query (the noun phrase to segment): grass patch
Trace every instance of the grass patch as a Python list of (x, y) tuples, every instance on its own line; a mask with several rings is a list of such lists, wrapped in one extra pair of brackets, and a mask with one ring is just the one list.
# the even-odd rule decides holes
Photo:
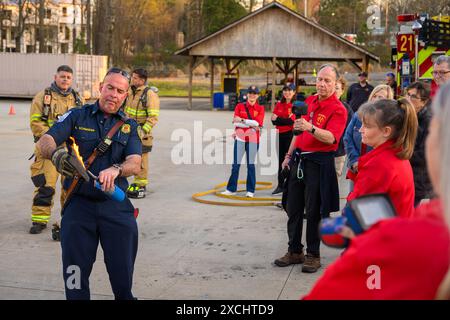
[[(162, 97), (166, 96), (181, 97), (188, 97), (188, 81), (184, 79), (151, 79), (149, 83), (155, 86), (159, 89), (159, 95)], [(210, 97), (210, 86), (209, 81), (197, 81), (193, 81), (193, 86), (192, 91), (193, 93), (193, 97)], [(215, 90), (216, 92), (220, 90), (219, 86), (215, 84)]]
[[(155, 86), (159, 89), (159, 96), (164, 97), (188, 97), (188, 79), (170, 78), (160, 78), (158, 79), (150, 79), (149, 84)], [(210, 79), (205, 79), (201, 80), (195, 79), (193, 82), (193, 97), (199, 97), (210, 98)], [(307, 97), (316, 91), (315, 87), (311, 87), (301, 87), (300, 91), (305, 93)], [(221, 88), (220, 81), (219, 83), (216, 79), (214, 88), (214, 92), (220, 92)], [(263, 93), (266, 91), (262, 87), (259, 89), (263, 89)], [(279, 90), (281, 90), (282, 86), (279, 86)], [(241, 85), (244, 89), (246, 87)]]

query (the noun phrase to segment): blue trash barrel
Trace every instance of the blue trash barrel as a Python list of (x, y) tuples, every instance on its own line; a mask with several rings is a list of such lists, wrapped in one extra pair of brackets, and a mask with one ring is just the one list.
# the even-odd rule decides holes
[(224, 93), (222, 92), (217, 92), (219, 93), (214, 93), (213, 100), (213, 107), (219, 109), (223, 109), (224, 107)]

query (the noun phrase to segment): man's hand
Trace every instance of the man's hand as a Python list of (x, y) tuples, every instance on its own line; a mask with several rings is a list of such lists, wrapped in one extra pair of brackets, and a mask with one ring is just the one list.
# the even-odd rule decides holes
[(294, 125), (294, 130), (307, 131), (311, 131), (313, 127), (313, 126), (311, 123), (307, 121), (303, 118), (295, 120)]
[(276, 121), (278, 117), (278, 115), (274, 114), (272, 114), (271, 121)]
[(286, 167), (289, 169), (289, 166), (290, 158), (286, 157), (283, 162), (281, 167), (283, 171)]
[(355, 162), (352, 166), (351, 168), (353, 172), (357, 173), (358, 171), (358, 162)]
[(51, 157), (51, 161), (55, 166), (57, 171), (61, 174), (66, 177), (71, 178), (77, 173), (77, 171), (73, 165), (69, 162), (69, 160), (72, 156), (67, 151), (64, 147), (58, 147), (53, 153)]
[(107, 169), (100, 172), (99, 177), (99, 181), (102, 186), (102, 191), (106, 192), (111, 191), (113, 191), (115, 186), (115, 179), (119, 176), (120, 172), (121, 171), (117, 168), (115, 167), (111, 167)]
[(239, 122), (242, 122), (243, 119), (237, 116), (235, 118), (234, 116), (233, 123)]
[(356, 235), (353, 231), (352, 229), (347, 226), (343, 226), (339, 233), (342, 237), (346, 238), (351, 240), (352, 239), (356, 237)]

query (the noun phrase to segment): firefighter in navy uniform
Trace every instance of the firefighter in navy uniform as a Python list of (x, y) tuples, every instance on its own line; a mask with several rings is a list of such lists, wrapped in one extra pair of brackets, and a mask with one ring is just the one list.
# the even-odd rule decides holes
[[(96, 258), (97, 248), (100, 240), (104, 254), (104, 259), (114, 295), (116, 299), (134, 299), (132, 292), (133, 274), (138, 245), (138, 230), (133, 206), (128, 198), (121, 202), (109, 198), (107, 194), (117, 187), (125, 191), (128, 186), (127, 177), (137, 174), (140, 170), (142, 145), (138, 133), (138, 124), (133, 120), (128, 118), (120, 109), (127, 96), (129, 87), (129, 74), (117, 68), (109, 70), (100, 88), (100, 99), (94, 104), (85, 106), (81, 109), (71, 110), (60, 119), (39, 141), (38, 147), (45, 158), (50, 159), (59, 172), (67, 176), (64, 185), (68, 192), (61, 223), (61, 241), (64, 279), (67, 299), (90, 299), (89, 277)], [(86, 168), (96, 176), (103, 190), (96, 189), (92, 180), (88, 182), (77, 175), (77, 171), (70, 161), (74, 156), (62, 144), (70, 138), (74, 139)], [(75, 275), (79, 277), (79, 281), (72, 282)]]
[(129, 198), (145, 198), (146, 188), (148, 184), (149, 154), (152, 150), (153, 144), (153, 139), (152, 130), (157, 123), (160, 112), (160, 101), (157, 93), (158, 89), (154, 87), (150, 87), (146, 85), (148, 74), (145, 69), (137, 69), (132, 72), (131, 83), (125, 109), (126, 115), (135, 120), (139, 125), (138, 131), (142, 141), (142, 164), (141, 171), (134, 178), (134, 180), (127, 191)]
[[(69, 66), (63, 65), (58, 68), (52, 85), (35, 96), (32, 103), (30, 113), (30, 126), (36, 143), (49, 129), (58, 119), (62, 115), (72, 108), (83, 106), (83, 100), (76, 91), (71, 88), (73, 76), (73, 71)], [(59, 175), (55, 168), (50, 161), (43, 158), (37, 149), (34, 152), (35, 158), (34, 162), (31, 166), (31, 178), (35, 188), (31, 214), (32, 226), (29, 232), (32, 234), (39, 234), (45, 229), (50, 219), (57, 180)], [(62, 189), (61, 196), (61, 206), (64, 202), (65, 194)]]

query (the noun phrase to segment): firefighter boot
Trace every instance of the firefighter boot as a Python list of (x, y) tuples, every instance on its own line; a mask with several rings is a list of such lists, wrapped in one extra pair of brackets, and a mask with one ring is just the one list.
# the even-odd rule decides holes
[(52, 231), (52, 239), (55, 241), (60, 241), (60, 227), (57, 223), (53, 224)]
[(136, 184), (131, 184), (128, 189), (127, 192), (128, 197), (131, 198), (136, 199), (140, 199), (145, 198), (146, 194), (146, 187), (144, 186), (140, 186)]
[(33, 222), (32, 225), (32, 226), (29, 231), (30, 234), (40, 234), (47, 226), (46, 224), (42, 223)]

